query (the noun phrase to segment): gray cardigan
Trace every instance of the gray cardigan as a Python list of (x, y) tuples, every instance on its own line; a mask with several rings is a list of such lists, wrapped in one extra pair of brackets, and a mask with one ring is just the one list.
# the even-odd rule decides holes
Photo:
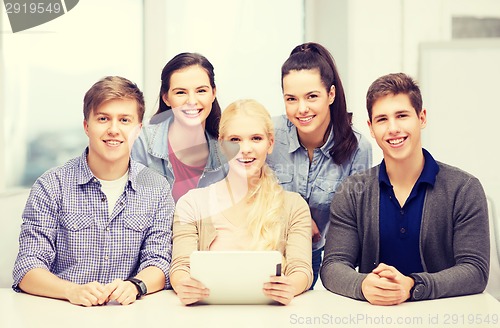
[[(424, 202), (420, 235), (420, 245), (421, 261), (425, 272), (416, 274), (425, 284), (422, 299), (431, 299), (479, 293), (485, 289), (489, 272), (489, 227), (486, 197), (483, 189), (478, 179), (460, 169), (438, 162), (439, 169), (434, 187), (428, 187)], [(321, 270), (321, 279), (325, 288), (335, 293), (356, 299), (365, 300), (361, 287), (362, 281), (379, 263), (379, 184), (378, 175), (380, 164), (366, 171), (349, 176), (338, 188), (330, 207), (330, 227), (326, 237), (325, 254)]]

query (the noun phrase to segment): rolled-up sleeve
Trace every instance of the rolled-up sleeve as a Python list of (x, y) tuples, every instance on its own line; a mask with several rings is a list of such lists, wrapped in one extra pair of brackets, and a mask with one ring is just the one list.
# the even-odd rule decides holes
[(162, 270), (165, 275), (165, 288), (171, 288), (169, 277), (169, 273), (172, 256), (172, 225), (174, 209), (175, 206), (168, 183), (164, 180), (165, 184), (163, 189), (160, 193), (161, 195), (158, 199), (157, 209), (151, 226), (144, 240), (140, 253), (140, 263), (138, 272), (149, 266), (154, 266)]
[(19, 238), (19, 250), (17, 258), (14, 265), (13, 276), (14, 281), (12, 286), (15, 291), (21, 291), (18, 286), (20, 282), (29, 271), (35, 268), (41, 268), (49, 270), (56, 256), (55, 244), (58, 222), (57, 216), (59, 211), (58, 207), (57, 198), (58, 191), (50, 189), (50, 184), (42, 177), (35, 182), (30, 193), (23, 213), (21, 230)]

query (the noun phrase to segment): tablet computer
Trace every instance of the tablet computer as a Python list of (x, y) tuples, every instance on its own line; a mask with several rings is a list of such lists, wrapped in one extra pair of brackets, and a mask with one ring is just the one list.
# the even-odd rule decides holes
[(201, 303), (212, 304), (269, 304), (274, 302), (263, 294), (263, 284), (270, 281), (270, 276), (277, 275), (281, 275), (281, 268), (282, 256), (279, 251), (194, 251), (190, 257), (190, 261), (191, 277), (203, 283), (210, 291), (210, 295)]

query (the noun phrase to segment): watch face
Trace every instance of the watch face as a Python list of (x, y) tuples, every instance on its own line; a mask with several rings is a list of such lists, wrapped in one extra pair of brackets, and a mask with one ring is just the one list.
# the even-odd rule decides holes
[(412, 295), (415, 300), (419, 300), (422, 299), (425, 290), (425, 286), (423, 284), (419, 283), (418, 282), (414, 289), (413, 294), (414, 295)]
[(138, 285), (140, 288), (140, 292), (141, 296), (146, 294), (147, 293), (147, 289), (145, 284), (143, 283), (145, 282), (140, 281)]
[(144, 282), (139, 279), (135, 278), (130, 278), (126, 280), (129, 281), (133, 283), (136, 287), (138, 291), (138, 295), (137, 296), (139, 297), (143, 295), (147, 294), (147, 288)]

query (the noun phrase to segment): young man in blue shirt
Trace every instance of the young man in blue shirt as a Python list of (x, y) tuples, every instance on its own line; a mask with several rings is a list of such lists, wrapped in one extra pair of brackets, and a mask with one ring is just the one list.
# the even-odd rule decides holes
[(159, 174), (130, 159), (130, 150), (141, 129), (144, 112), (144, 97), (138, 86), (124, 78), (115, 76), (102, 78), (88, 90), (84, 98), (84, 129), (90, 143), (81, 156), (43, 174), (34, 184), (24, 211), (19, 243), (20, 247), (13, 274), (15, 290), (46, 297), (65, 299), (74, 304), (87, 306), (100, 305), (113, 300), (121, 304), (130, 304), (146, 293), (157, 291), (170, 286), (168, 275), (171, 259), (171, 230), (174, 205), (168, 182)]
[(367, 94), (368, 124), (372, 135), (383, 152), (384, 158), (381, 164), (360, 174), (356, 174), (346, 179), (333, 199), (330, 209), (330, 228), (326, 238), (325, 257), (321, 272), (321, 279), (326, 288), (335, 293), (379, 305), (394, 305), (409, 300), (420, 300), (480, 293), (486, 288), (489, 271), (489, 236), (487, 204), (483, 189), (477, 178), (457, 168), (435, 161), (428, 151), (422, 148), (421, 131), (427, 124), (426, 110), (422, 108), (422, 99), (418, 85), (407, 75), (400, 73), (383, 76), (372, 83)]

